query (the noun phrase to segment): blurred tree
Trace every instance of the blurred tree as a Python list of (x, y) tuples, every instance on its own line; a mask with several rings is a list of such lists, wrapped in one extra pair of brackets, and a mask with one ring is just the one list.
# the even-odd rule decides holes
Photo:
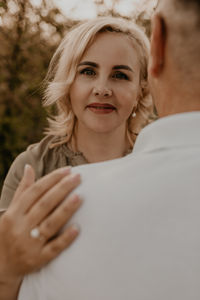
[(0, 1), (0, 70), (1, 68), (0, 77), (0, 187), (11, 163), (16, 156), (25, 149), (27, 145), (36, 141), (40, 140), (44, 128), (46, 123), (45, 112), (41, 105), (41, 83), (44, 78), (50, 58), (54, 50), (66, 29), (71, 27), (74, 21), (66, 20), (58, 9), (48, 5), (49, 1), (42, 0), (40, 7), (32, 6), (31, 1), (17, 0)]
[[(108, 16), (121, 17), (136, 22), (139, 26), (143, 28), (149, 38), (150, 36), (150, 30), (151, 26), (150, 21), (150, 14), (152, 13), (147, 14), (146, 5), (147, 7), (147, 1), (139, 5), (138, 9), (135, 9), (135, 5), (133, 1), (133, 9), (130, 9), (129, 14), (123, 14), (120, 12), (119, 5), (123, 3), (123, 0), (109, 0), (111, 1), (103, 0), (94, 0), (94, 2), (97, 8), (97, 15), (102, 16), (106, 15)], [(151, 0), (153, 4), (155, 0)]]

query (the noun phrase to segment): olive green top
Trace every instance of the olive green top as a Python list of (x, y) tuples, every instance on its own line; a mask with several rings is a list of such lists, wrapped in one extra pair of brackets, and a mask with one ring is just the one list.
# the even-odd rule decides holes
[(36, 180), (56, 169), (62, 167), (69, 165), (71, 166), (75, 166), (88, 163), (86, 159), (81, 152), (74, 153), (68, 148), (66, 144), (63, 144), (52, 148), (50, 147), (53, 142), (55, 142), (55, 137), (47, 136), (38, 143), (31, 145), (22, 153), (16, 158), (12, 164), (8, 173), (5, 179), (2, 191), (0, 202), (0, 214), (7, 209), (11, 201), (21, 179), (23, 175), (25, 165), (29, 164), (35, 169)]

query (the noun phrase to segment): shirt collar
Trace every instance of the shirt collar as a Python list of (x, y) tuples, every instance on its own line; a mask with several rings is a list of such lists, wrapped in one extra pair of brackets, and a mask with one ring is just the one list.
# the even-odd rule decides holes
[(200, 145), (200, 112), (189, 112), (187, 113), (183, 113), (167, 116), (155, 121), (149, 125), (144, 128), (139, 135), (136, 141), (134, 148), (133, 153), (155, 151), (161, 149), (172, 148), (176, 147), (191, 146)]

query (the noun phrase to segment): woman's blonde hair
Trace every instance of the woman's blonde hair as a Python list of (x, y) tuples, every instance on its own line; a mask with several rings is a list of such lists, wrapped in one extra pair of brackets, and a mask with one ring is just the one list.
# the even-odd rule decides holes
[[(133, 119), (132, 114), (127, 121), (127, 137), (131, 147), (133, 147), (136, 137), (139, 132), (148, 122), (149, 116), (152, 109), (152, 102), (147, 81), (147, 69), (149, 54), (149, 40), (141, 28), (132, 22), (120, 18), (108, 17), (99, 17), (74, 26), (65, 36), (52, 58), (46, 78), (46, 82), (47, 86), (44, 95), (44, 106), (50, 106), (56, 104), (57, 110), (56, 115), (48, 119), (49, 123), (49, 127), (46, 131), (46, 134), (54, 135), (57, 138), (54, 146), (65, 143), (70, 141), (75, 144), (73, 141), (74, 137), (73, 135), (76, 121), (76, 118), (72, 110), (69, 96), (70, 88), (75, 78), (77, 70), (77, 67), (86, 49), (90, 46), (97, 34), (104, 32), (111, 32), (125, 34), (132, 42), (134, 49), (137, 51), (140, 63), (140, 87), (141, 92), (136, 111), (136, 115)], [(72, 149), (76, 151), (78, 149)]]

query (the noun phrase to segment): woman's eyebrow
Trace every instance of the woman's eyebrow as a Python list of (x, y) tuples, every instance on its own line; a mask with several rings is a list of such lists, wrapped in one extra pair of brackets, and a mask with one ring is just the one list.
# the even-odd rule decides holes
[[(79, 62), (78, 66), (88, 65), (96, 68), (99, 68), (99, 65), (97, 63), (89, 61), (84, 61), (80, 63)], [(122, 69), (127, 70), (133, 72), (133, 70), (127, 65), (117, 65), (115, 66), (111, 69), (116, 70)]]
[(87, 65), (92, 66), (96, 68), (100, 67), (98, 66), (99, 65), (95, 63), (90, 61), (84, 61), (80, 63), (79, 62), (78, 66)]
[(133, 72), (133, 70), (127, 65), (117, 65), (113, 67), (114, 70), (121, 69), (129, 70), (129, 71)]

